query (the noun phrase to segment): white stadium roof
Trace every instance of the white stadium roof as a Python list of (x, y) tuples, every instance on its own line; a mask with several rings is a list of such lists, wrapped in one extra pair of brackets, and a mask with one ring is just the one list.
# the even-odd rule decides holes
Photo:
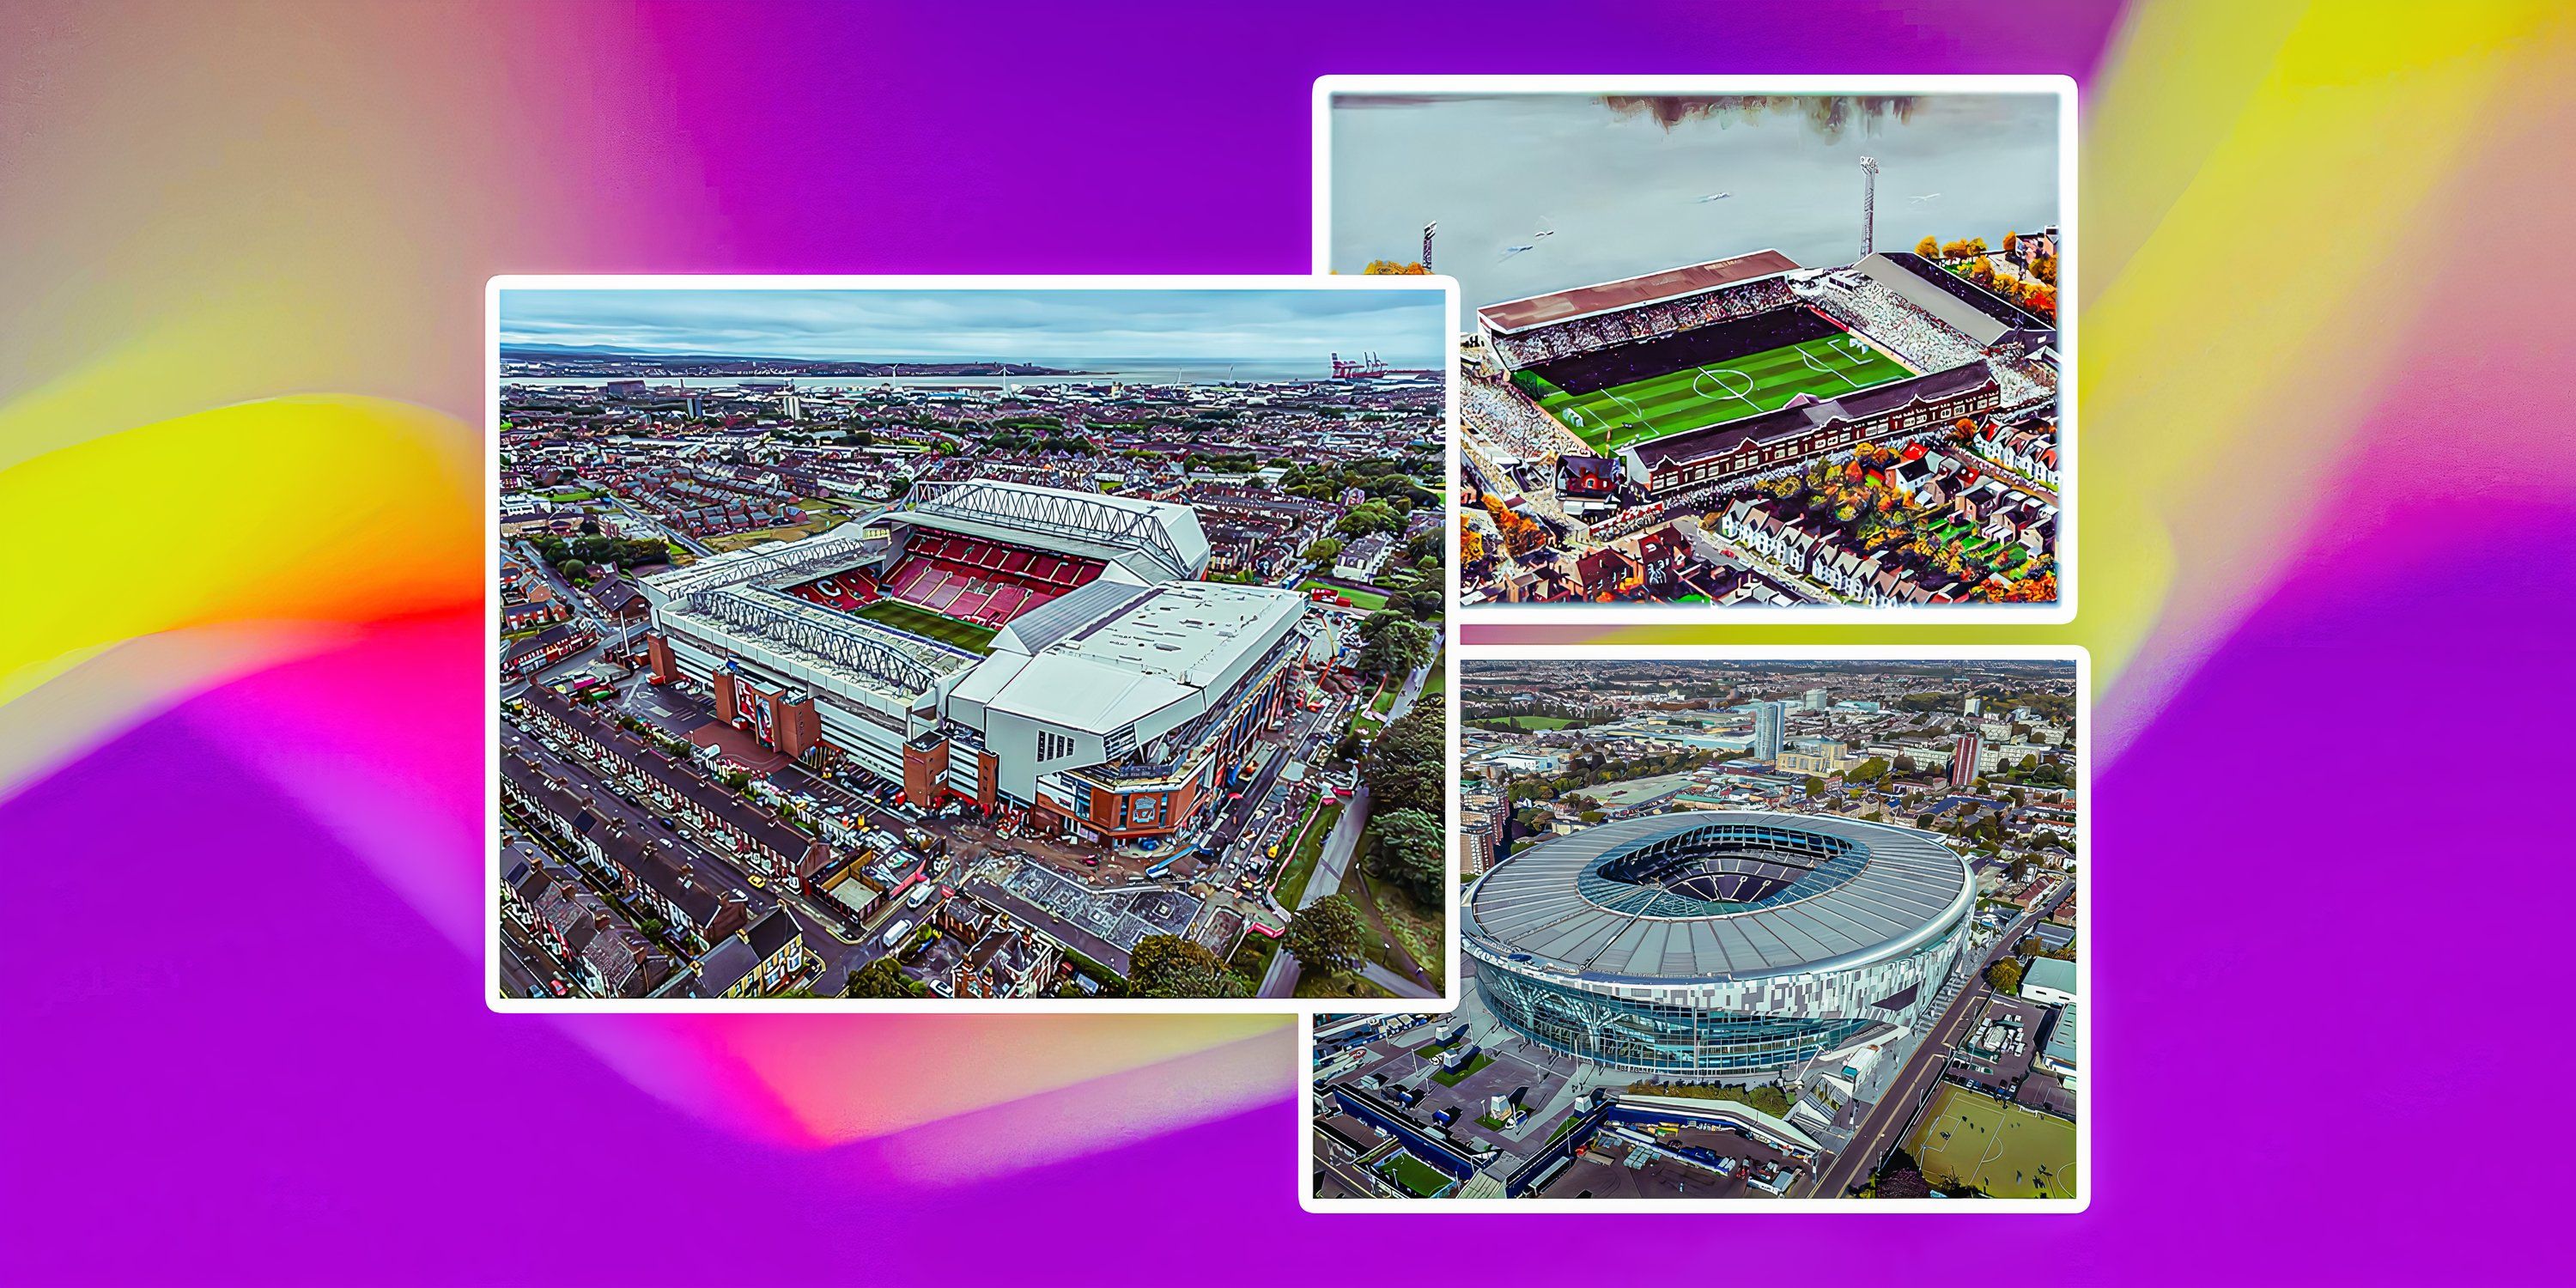
[(1269, 650), (1302, 616), (1306, 601), (1294, 591), (1218, 583), (1184, 582), (1146, 588), (1093, 584), (1040, 608), (995, 637), (992, 655), (956, 688), (952, 697), (1061, 727), (1108, 731), (1132, 724), (1233, 681), (1253, 656)]

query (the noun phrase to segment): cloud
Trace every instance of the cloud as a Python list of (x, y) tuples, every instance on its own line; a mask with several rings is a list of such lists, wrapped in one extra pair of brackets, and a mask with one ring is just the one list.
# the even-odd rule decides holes
[(502, 342), (611, 347), (652, 352), (849, 360), (1219, 360), (1322, 363), (1325, 353), (1372, 351), (1399, 365), (1437, 365), (1444, 352), (1445, 309), (1438, 291), (1362, 291), (1319, 287), (1304, 289), (1218, 290), (889, 289), (811, 290), (510, 290), (501, 295)]

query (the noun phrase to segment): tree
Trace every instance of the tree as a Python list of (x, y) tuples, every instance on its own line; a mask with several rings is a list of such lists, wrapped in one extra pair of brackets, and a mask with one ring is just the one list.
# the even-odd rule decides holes
[(1391, 811), (1413, 809), (1438, 817), (1445, 807), (1448, 776), (1445, 717), (1435, 704), (1421, 704), (1388, 726), (1374, 744), (1362, 772), (1371, 794), (1372, 808)]
[(1357, 967), (1365, 960), (1369, 931), (1357, 908), (1344, 896), (1337, 893), (1323, 898), (1294, 914), (1282, 938), (1281, 947), (1295, 958), (1305, 970), (1329, 974), (1343, 974)]
[(1940, 254), (1940, 246), (1935, 236), (1927, 234), (1915, 246), (1914, 253), (1926, 259), (1938, 258)]
[(887, 956), (861, 967), (854, 967), (847, 974), (843, 996), (855, 998), (913, 998), (919, 996), (919, 987), (903, 974), (895, 957)]
[(2007, 957), (1992, 963), (1985, 971), (1985, 979), (1998, 992), (2008, 994), (2017, 993), (2023, 974), (2023, 968), (2017, 960)]
[(1334, 532), (1346, 535), (1358, 535), (1377, 532), (1398, 533), (1402, 531), (1406, 520), (1394, 506), (1384, 501), (1372, 499), (1351, 508), (1336, 522)]
[[(1433, 633), (1429, 628), (1409, 622), (1396, 614), (1380, 612), (1363, 623), (1364, 644), (1354, 658), (1352, 667), (1362, 673), (1382, 677), (1403, 676), (1430, 659), (1433, 645)], [(1372, 631), (1370, 625), (1384, 621)]]
[(1160, 998), (1231, 998), (1247, 996), (1249, 990), (1242, 981), (1230, 973), (1210, 950), (1185, 936), (1155, 935), (1142, 938), (1130, 956), (1129, 981), (1137, 996)]
[(584, 561), (577, 559), (569, 559), (559, 565), (559, 570), (566, 577), (577, 581), (587, 575), (588, 567)]
[(1446, 877), (1447, 834), (1439, 815), (1425, 810), (1409, 808), (1390, 811), (1369, 820), (1379, 844), (1369, 857), (1367, 868), (1370, 875), (1399, 885), (1418, 902), (1427, 905), (1439, 900)]
[(1328, 562), (1335, 558), (1344, 548), (1344, 544), (1341, 540), (1331, 537), (1323, 537), (1313, 542), (1304, 550), (1304, 557), (1315, 562)]
[(1389, 260), (1372, 260), (1365, 266), (1363, 272), (1367, 275), (1425, 275), (1430, 270), (1420, 262), (1408, 262)]

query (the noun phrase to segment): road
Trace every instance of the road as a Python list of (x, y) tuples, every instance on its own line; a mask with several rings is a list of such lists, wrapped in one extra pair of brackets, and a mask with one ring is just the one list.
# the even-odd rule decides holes
[(1916, 1110), (1935, 1087), (1969, 1020), (1979, 1010), (1976, 1004), (1993, 991), (1983, 978), (1985, 967), (2011, 952), (2030, 926), (2064, 901), (2064, 889), (2042, 909), (2026, 912), (2014, 921), (1977, 966), (1968, 986), (1963, 988), (1856, 1132), (1851, 1143), (1807, 1189), (1792, 1196), (1840, 1198), (1858, 1181), (1875, 1171), (1879, 1160), (1898, 1143)]
[[(1359, 783), (1328, 836), (1298, 906), (1302, 909), (1336, 892), (1347, 873), (1369, 814), (1369, 792), (1364, 783)], [(1283, 951), (1275, 954), (1256, 995), (1264, 998), (1291, 997), (1302, 973), (1293, 956)], [(1437, 997), (1422, 981), (1402, 976), (1372, 961), (1360, 972), (1363, 977), (1400, 997)], [(1389, 725), (1410, 711), (1432, 668), (1443, 664), (1436, 652), (1430, 663), (1411, 674), (1386, 714)]]
[[(1307, 885), (1299, 905), (1301, 909), (1338, 890), (1341, 879), (1347, 871), (1366, 822), (1369, 794), (1365, 784), (1357, 786), (1323, 845), (1314, 872)], [(1268, 998), (1292, 996), (1302, 973), (1294, 957), (1283, 950), (1274, 955), (1256, 996)], [(1403, 980), (1405, 991), (1420, 992), (1420, 985)]]
[(669, 527), (638, 509), (621, 496), (611, 493), (606, 496), (626, 515), (645, 530), (656, 534), (669, 543), (677, 545), (695, 555), (705, 557), (715, 552), (695, 538)]

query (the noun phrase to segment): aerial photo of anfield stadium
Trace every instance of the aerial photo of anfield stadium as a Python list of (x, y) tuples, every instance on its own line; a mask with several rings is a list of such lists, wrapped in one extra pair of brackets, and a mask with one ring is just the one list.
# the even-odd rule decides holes
[(1342, 273), (1438, 273), (1458, 278), (1473, 319), (1462, 346), (1461, 606), (1470, 616), (1595, 603), (1690, 609), (2069, 612), (2066, 424), (2059, 286), (2070, 251), (2063, 188), (2072, 93), (2052, 78), (1986, 78), (1975, 88), (1853, 94), (1754, 93), (1713, 81), (1702, 91), (1454, 78), (1352, 77), (1318, 86), (1329, 226), (1319, 232), (1319, 267)]
[(1289, 278), (951, 284), (548, 279), (494, 289), (493, 997), (512, 1008), (598, 1005), (1188, 1005), (1281, 1011), (1439, 1003), (1450, 973), (1445, 612), (1450, 347), (1459, 328), (1447, 283)]

